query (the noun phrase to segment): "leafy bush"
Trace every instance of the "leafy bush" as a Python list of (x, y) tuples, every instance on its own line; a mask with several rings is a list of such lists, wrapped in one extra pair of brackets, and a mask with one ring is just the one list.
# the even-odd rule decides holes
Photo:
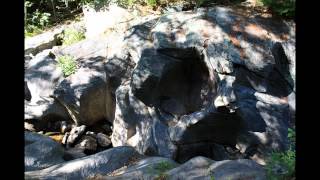
[(75, 73), (76, 71), (76, 61), (75, 61), (74, 57), (67, 55), (63, 56), (58, 57), (58, 65), (62, 70), (64, 74), (65, 77), (67, 77)]
[(49, 18), (52, 15), (49, 13), (42, 13), (37, 9), (36, 11), (31, 14), (27, 14), (26, 16), (25, 33), (29, 35), (37, 34), (43, 31), (41, 30), (50, 23)]
[(276, 13), (277, 14), (284, 17), (294, 17), (295, 13), (295, 0), (260, 0), (263, 4), (264, 5), (270, 7), (270, 9)]
[(146, 0), (147, 5), (150, 6), (156, 6), (157, 4), (156, 0)]
[(296, 176), (295, 175), (295, 151), (294, 147), (295, 143), (295, 131), (289, 128), (288, 133), (288, 137), (290, 141), (290, 149), (284, 152), (275, 152), (271, 153), (271, 157), (268, 159), (266, 167), (268, 179), (273, 180), (287, 180), (291, 179)]
[(78, 42), (84, 39), (85, 39), (85, 35), (84, 33), (72, 28), (68, 28), (64, 30), (64, 33), (60, 37), (62, 40), (63, 45), (70, 45), (74, 43)]

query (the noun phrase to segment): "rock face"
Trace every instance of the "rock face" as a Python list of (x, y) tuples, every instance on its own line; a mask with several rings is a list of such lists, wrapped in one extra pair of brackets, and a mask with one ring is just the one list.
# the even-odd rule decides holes
[(63, 79), (63, 74), (61, 70), (57, 67), (57, 63), (55, 60), (55, 56), (50, 52), (52, 51), (48, 49), (36, 55), (29, 63), (25, 73), (25, 98), (29, 99), (29, 101), (25, 102), (25, 119), (42, 119), (48, 116), (57, 116), (63, 119), (69, 119), (67, 114), (62, 105), (61, 105), (49, 96), (52, 96), (54, 91), (55, 86), (60, 83)]
[(97, 148), (97, 143), (96, 139), (90, 136), (86, 135), (82, 137), (80, 138), (82, 139), (80, 139), (78, 144), (75, 145), (76, 148), (83, 149), (85, 153), (90, 154), (94, 154), (92, 153), (96, 152)]
[(217, 179), (249, 179), (264, 180), (266, 179), (266, 175), (263, 167), (251, 160), (244, 159), (232, 160), (217, 161), (213, 161), (207, 158), (199, 156), (200, 157), (195, 157), (178, 167), (166, 172), (168, 179), (208, 179), (212, 178)]
[[(224, 178), (265, 179), (265, 175), (260, 166), (248, 160), (223, 161), (227, 159), (250, 158), (262, 164), (266, 154), (273, 150), (284, 150), (288, 147), (287, 130), (295, 121), (295, 26), (292, 22), (277, 21), (260, 17), (248, 17), (226, 7), (213, 7), (194, 11), (169, 13), (160, 17), (150, 16), (124, 24), (129, 26), (118, 32), (105, 33), (105, 37), (88, 39), (54, 51), (54, 55), (71, 55), (75, 57), (78, 67), (76, 73), (64, 79), (55, 68), (54, 57), (48, 51), (38, 55), (29, 61), (25, 89), (26, 119), (39, 119), (54, 114), (51, 118), (72, 119), (79, 130), (74, 129), (66, 133), (63, 142), (68, 146), (95, 151), (100, 148), (117, 147), (97, 154), (68, 162), (39, 171), (26, 173), (26, 177), (49, 178), (67, 177), (75, 179), (88, 177), (97, 173), (108, 173), (120, 167), (120, 162), (128, 162), (128, 158), (113, 164), (121, 154), (140, 154), (152, 156), (161, 156), (184, 164), (165, 173), (171, 178), (191, 178), (195, 172), (198, 178), (210, 179), (211, 176), (218, 179)], [(123, 178), (136, 175), (146, 178), (154, 178), (145, 173), (144, 164), (148, 166), (159, 160), (147, 160), (136, 166), (141, 172), (130, 169), (123, 174)], [(85, 130), (81, 130), (81, 124), (93, 129), (101, 124), (109, 124), (107, 132), (112, 130), (111, 141), (102, 132), (88, 133), (80, 139)], [(82, 152), (72, 149), (66, 159), (73, 159), (84, 156)], [(47, 68), (57, 75), (44, 80), (42, 68)], [(38, 112), (33, 109), (32, 103), (40, 104)], [(33, 65), (38, 61), (44, 63), (40, 69)], [(131, 150), (118, 150), (124, 148), (119, 146), (132, 146)], [(41, 73), (39, 77), (32, 77), (33, 73)], [(118, 22), (112, 22), (109, 27), (114, 27)], [(29, 124), (25, 125), (30, 129), (36, 129)], [(124, 12), (124, 19), (130, 16)], [(70, 167), (73, 173), (66, 173)], [(72, 162), (79, 165), (71, 167)], [(38, 80), (33, 85), (32, 79)], [(106, 157), (99, 157), (106, 153)], [(215, 162), (207, 158), (220, 161)]]
[(32, 54), (34, 55), (41, 51), (46, 49), (50, 49), (54, 46), (59, 42), (59, 40), (58, 36), (63, 33), (63, 28), (58, 28), (53, 31), (47, 32), (40, 35), (29, 38), (26, 38), (25, 45), (25, 54), (27, 55)]
[[(203, 142), (208, 141), (233, 147), (246, 147), (254, 150), (257, 155), (264, 155), (271, 150), (283, 150), (287, 148), (287, 130), (294, 117), (294, 98), (295, 79), (294, 71), (295, 45), (294, 24), (287, 22), (258, 17), (249, 18), (228, 8), (220, 7), (201, 9), (194, 12), (178, 12), (162, 16), (157, 23), (151, 20), (133, 27), (135, 30), (126, 40), (130, 52), (137, 55), (132, 57), (137, 64), (132, 73), (130, 84), (120, 86), (116, 92), (116, 106), (112, 139), (113, 145), (118, 146), (128, 144), (136, 148), (140, 153), (149, 154), (155, 154), (172, 158), (178, 158), (177, 153), (184, 150), (186, 144)], [(163, 146), (159, 137), (160, 132), (163, 132), (162, 138), (171, 145)], [(150, 127), (162, 127), (158, 132)], [(246, 143), (242, 137), (250, 137)], [(152, 46), (146, 46), (151, 42)]]
[(118, 147), (100, 152), (96, 154), (81, 158), (65, 162), (65, 163), (58, 164), (42, 170), (36, 171), (25, 172), (25, 179), (58, 179), (64, 178), (71, 179), (86, 179), (97, 174), (106, 174), (111, 172), (123, 166), (127, 163), (133, 158), (140, 158), (140, 155), (133, 148), (129, 147)]
[[(126, 10), (116, 5), (111, 5), (106, 9), (104, 9), (98, 6), (94, 7), (95, 8), (89, 7), (87, 7), (83, 8), (85, 24), (86, 28), (86, 37), (91, 38), (96, 37), (100, 35), (106, 31), (106, 29), (114, 27), (117, 24), (133, 19), (133, 16)], [(115, 16), (120, 17), (118, 18), (114, 18)], [(100, 22), (98, 23), (93, 23), (95, 22)]]
[(168, 159), (155, 157), (149, 158), (144, 159), (139, 161), (131, 166), (117, 171), (113, 173), (108, 176), (99, 176), (95, 179), (128, 179), (132, 180), (143, 179), (168, 179), (172, 180), (179, 179), (219, 179), (247, 179), (264, 180), (266, 179), (266, 175), (263, 167), (251, 160), (243, 159), (236, 160), (214, 161), (210, 159), (200, 156), (198, 156), (191, 159), (185, 163), (180, 165)]
[(108, 176), (97, 178), (100, 179), (153, 179), (165, 172), (178, 166), (179, 164), (170, 159), (161, 157), (148, 157), (133, 163), (128, 167), (121, 169), (115, 171), (107, 175)]
[(68, 134), (66, 138), (66, 144), (70, 146), (74, 145), (75, 142), (80, 139), (83, 134), (84, 134), (86, 127), (85, 125), (81, 125), (83, 126), (74, 127)]
[(112, 142), (111, 141), (109, 137), (102, 133), (98, 133), (97, 136), (97, 142), (100, 146), (105, 147), (106, 147), (110, 146)]
[(64, 151), (62, 146), (58, 143), (54, 141), (50, 138), (45, 136), (30, 132), (25, 131), (25, 171), (31, 171), (43, 169), (47, 168), (56, 164), (58, 164), (64, 162), (63, 155), (64, 155)]

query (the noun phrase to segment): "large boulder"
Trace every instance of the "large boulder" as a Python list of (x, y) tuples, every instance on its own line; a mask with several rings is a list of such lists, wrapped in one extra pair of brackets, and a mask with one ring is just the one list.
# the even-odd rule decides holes
[(134, 162), (127, 167), (121, 168), (104, 176), (98, 175), (95, 177), (98, 179), (111, 179), (109, 180), (116, 179), (124, 179), (122, 180), (129, 179), (153, 179), (169, 170), (174, 168), (178, 166), (179, 164), (170, 159), (161, 157), (148, 157), (141, 160)]
[(31, 59), (25, 72), (25, 99), (28, 101), (25, 101), (25, 119), (38, 119), (40, 124), (45, 125), (47, 121), (54, 120), (69, 120), (70, 118), (68, 114), (63, 105), (50, 96), (54, 95), (53, 94), (55, 88), (63, 79), (63, 75), (62, 70), (58, 67), (51, 49), (43, 51), (35, 56), (33, 59)]
[[(122, 26), (124, 23), (133, 19), (133, 15), (132, 15), (125, 9), (118, 6), (114, 4), (108, 6), (105, 2), (104, 4), (98, 3), (100, 4), (95, 4), (94, 7), (88, 6), (84, 6), (83, 8), (84, 18), (86, 30), (86, 37), (91, 38), (93, 38), (103, 34), (108, 29), (114, 28), (118, 26)], [(119, 18), (114, 18), (114, 17), (118, 17)], [(98, 22), (100, 23), (95, 23)]]
[(171, 114), (181, 115), (196, 111), (208, 105), (212, 100), (216, 91), (215, 83), (215, 79), (211, 78), (208, 64), (201, 58), (201, 55), (197, 49), (190, 48), (188, 49), (158, 49), (160, 50), (147, 49), (143, 51), (140, 59), (132, 75), (132, 79), (131, 84), (134, 95), (145, 103), (146, 105), (159, 107), (166, 106)]
[(156, 115), (155, 110), (147, 106), (133, 95), (129, 86), (127, 85), (123, 85), (118, 88), (116, 92), (116, 102), (115, 118), (113, 124), (113, 131), (111, 140), (114, 147), (118, 146), (129, 145), (135, 147), (136, 150), (142, 154), (150, 155), (154, 155), (158, 154), (165, 157), (172, 158), (174, 157), (175, 146), (171, 142), (167, 130), (167, 126), (163, 125), (163, 123), (158, 120)]
[(57, 164), (65, 162), (64, 161), (63, 157), (64, 155), (64, 150), (62, 146), (61, 145), (50, 138), (36, 133), (30, 132), (25, 131), (25, 148), (24, 152), (25, 156), (25, 171), (32, 171), (37, 170), (44, 169)]
[(199, 156), (191, 159), (185, 163), (171, 170), (166, 172), (166, 177), (169, 179), (215, 179), (219, 180), (226, 179), (245, 179), (266, 180), (266, 174), (264, 168), (260, 165), (251, 160), (246, 159), (230, 160), (218, 161), (214, 161), (210, 159), (203, 157)]
[(36, 171), (25, 172), (25, 179), (60, 179), (64, 178), (69, 179), (86, 179), (95, 175), (100, 174), (104, 175), (122, 167), (130, 162), (131, 159), (136, 159), (141, 157), (132, 147), (118, 147), (106, 150), (92, 155), (77, 159), (58, 164), (45, 169), (40, 170)]
[[(215, 108), (222, 108), (226, 107), (232, 111), (236, 111), (242, 122), (241, 133), (238, 135), (245, 136), (250, 135), (252, 140), (245, 146), (250, 148), (265, 147), (260, 152), (266, 155), (266, 151), (279, 150), (283, 150), (287, 148), (287, 130), (294, 121), (295, 113), (295, 28), (294, 22), (287, 22), (283, 20), (267, 19), (257, 16), (253, 17), (249, 17), (229, 8), (223, 7), (204, 8), (200, 8), (193, 12), (182, 12), (172, 13), (162, 16), (157, 24), (152, 28), (151, 33), (154, 46), (155, 49), (186, 49), (194, 47), (201, 50), (204, 60), (209, 68), (218, 73), (216, 86), (217, 92), (214, 101)], [(170, 108), (173, 109), (184, 109), (182, 108)]]
[(105, 76), (103, 68), (103, 57), (98, 56), (87, 59), (86, 64), (78, 69), (75, 74), (73, 74), (64, 79), (56, 88), (54, 92), (54, 96), (59, 102), (65, 106), (74, 121), (78, 125), (91, 125), (99, 121), (106, 119), (106, 112), (105, 101), (106, 87)]
[(54, 46), (58, 44), (59, 40), (59, 35), (63, 33), (63, 27), (59, 27), (61, 28), (57, 28), (51, 31), (46, 32), (32, 37), (26, 38), (25, 43), (25, 54), (28, 55), (30, 54), (35, 55), (39, 52), (40, 52), (46, 49), (50, 49)]
[(121, 83), (130, 77), (130, 68), (132, 69), (135, 64), (130, 60), (130, 54), (125, 49), (122, 42), (124, 37), (117, 32), (106, 37), (92, 38), (77, 43), (60, 49), (55, 52), (58, 56), (63, 55), (70, 55), (74, 57), (79, 66), (75, 74), (68, 77), (58, 85), (54, 93), (55, 97), (64, 104), (72, 115), (75, 122), (79, 125), (83, 124), (88, 125), (93, 125), (98, 122), (103, 120), (107, 120), (112, 123), (114, 118), (115, 96), (115, 90)]
[(123, 180), (128, 179), (133, 180), (144, 179), (148, 180), (155, 179), (167, 179), (171, 180), (182, 179), (192, 180), (197, 179), (215, 179), (219, 180), (232, 179), (245, 179), (266, 180), (266, 174), (264, 168), (260, 165), (251, 160), (246, 159), (215, 161), (201, 156), (197, 156), (184, 163), (180, 165), (165, 158), (153, 157), (143, 159), (126, 168), (123, 168), (116, 171), (105, 176), (98, 175), (93, 179), (97, 179), (101, 180), (106, 179), (111, 180), (116, 179)]

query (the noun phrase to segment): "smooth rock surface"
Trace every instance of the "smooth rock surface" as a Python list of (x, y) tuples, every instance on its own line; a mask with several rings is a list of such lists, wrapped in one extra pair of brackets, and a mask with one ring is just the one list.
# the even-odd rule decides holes
[(50, 138), (39, 134), (25, 131), (25, 146), (24, 150), (25, 158), (24, 163), (25, 161), (25, 171), (31, 171), (43, 169), (64, 162), (63, 156), (64, 154), (64, 150), (62, 146), (58, 143), (54, 141)]

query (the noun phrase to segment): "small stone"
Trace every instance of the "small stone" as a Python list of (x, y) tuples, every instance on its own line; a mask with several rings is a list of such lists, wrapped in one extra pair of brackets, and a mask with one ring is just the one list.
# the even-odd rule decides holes
[(31, 131), (35, 132), (33, 131), (36, 131), (34, 125), (30, 123), (26, 122), (25, 121), (24, 126), (25, 130)]
[(88, 132), (87, 130), (86, 135), (91, 136), (91, 137), (96, 138), (96, 136), (95, 132), (89, 131)]
[(80, 139), (78, 144), (75, 145), (76, 148), (79, 148), (84, 150), (84, 153), (89, 154), (94, 153), (96, 151), (97, 147), (97, 143), (96, 139), (90, 136), (86, 135), (84, 136)]
[(62, 144), (67, 144), (67, 140), (70, 134), (69, 132), (66, 132), (62, 140)]
[(109, 137), (106, 135), (102, 133), (98, 133), (97, 136), (97, 141), (99, 145), (103, 147), (107, 147), (111, 145), (111, 141)]
[(64, 133), (62, 134), (66, 133), (66, 132), (71, 130), (71, 126), (69, 124), (68, 125), (66, 121), (61, 121), (60, 125), (60, 129), (61, 133)]
[(105, 124), (101, 127), (106, 131), (107, 135), (108, 133), (112, 133), (112, 126), (107, 125), (109, 124)]
[(67, 140), (67, 145), (73, 145), (81, 136), (85, 131), (86, 127), (85, 125), (81, 125), (83, 126), (74, 127), (70, 132), (70, 134)]

